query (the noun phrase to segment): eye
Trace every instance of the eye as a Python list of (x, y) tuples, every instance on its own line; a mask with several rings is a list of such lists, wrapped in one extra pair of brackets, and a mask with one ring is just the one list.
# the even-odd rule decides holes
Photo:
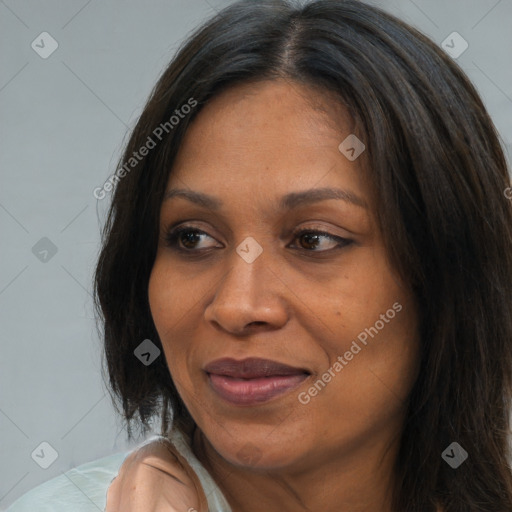
[[(298, 248), (310, 252), (325, 252), (342, 248), (349, 245), (353, 242), (352, 240), (343, 238), (323, 231), (308, 229), (302, 229), (293, 234), (295, 240), (299, 240), (302, 245)], [(320, 250), (316, 250), (319, 246), (321, 247), (320, 243), (322, 239), (328, 240), (331, 244), (331, 248)]]
[(215, 240), (203, 231), (189, 226), (181, 226), (181, 227), (168, 231), (165, 236), (166, 245), (174, 249), (187, 252), (190, 252), (197, 249), (196, 244), (203, 238), (210, 238)]
[[(310, 228), (297, 231), (293, 233), (293, 241), (299, 240), (299, 246), (295, 245), (290, 245), (289, 247), (306, 252), (322, 253), (342, 248), (351, 244), (353, 240), (348, 239), (334, 235), (324, 231), (316, 230)], [(213, 245), (202, 247), (198, 247), (199, 241), (209, 239), (216, 240), (200, 229), (190, 226), (182, 226), (177, 228), (168, 230), (165, 236), (165, 242), (167, 246), (177, 251), (191, 253), (195, 252), (197, 253), (214, 248), (219, 248), (219, 245), (211, 244)], [(324, 248), (322, 249), (322, 240), (328, 242), (323, 244)], [(324, 245), (329, 245), (326, 249)]]

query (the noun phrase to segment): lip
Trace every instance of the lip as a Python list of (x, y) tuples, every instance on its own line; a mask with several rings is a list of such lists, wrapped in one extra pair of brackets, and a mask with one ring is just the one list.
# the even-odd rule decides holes
[(224, 358), (215, 360), (207, 364), (204, 369), (208, 376), (210, 385), (214, 392), (224, 400), (234, 405), (254, 405), (266, 402), (276, 397), (284, 394), (299, 386), (303, 381), (309, 377), (310, 373), (307, 369), (294, 367), (271, 360), (258, 358), (249, 358), (242, 360), (237, 360), (230, 358)]

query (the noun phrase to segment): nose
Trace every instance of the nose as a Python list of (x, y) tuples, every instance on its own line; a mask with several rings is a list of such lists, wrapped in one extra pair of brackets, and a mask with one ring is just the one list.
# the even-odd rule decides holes
[(279, 277), (279, 271), (278, 264), (271, 265), (265, 251), (252, 262), (248, 263), (234, 250), (229, 261), (229, 269), (223, 275), (214, 291), (214, 295), (205, 310), (204, 316), (206, 321), (232, 334), (239, 335), (249, 334), (257, 330), (273, 330), (283, 327), (288, 320), (289, 309), (284, 294), (286, 287)]

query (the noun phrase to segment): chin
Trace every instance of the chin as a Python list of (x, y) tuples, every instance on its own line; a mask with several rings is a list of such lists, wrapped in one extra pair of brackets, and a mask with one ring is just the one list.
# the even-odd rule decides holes
[(233, 438), (226, 439), (226, 444), (216, 442), (212, 443), (217, 452), (227, 461), (231, 464), (237, 467), (264, 471), (279, 470), (289, 467), (297, 462), (300, 455), (296, 453), (297, 442), (285, 442), (275, 435), (272, 443), (272, 433), (269, 437), (265, 434), (256, 440), (256, 436), (245, 436), (245, 439), (235, 443)]

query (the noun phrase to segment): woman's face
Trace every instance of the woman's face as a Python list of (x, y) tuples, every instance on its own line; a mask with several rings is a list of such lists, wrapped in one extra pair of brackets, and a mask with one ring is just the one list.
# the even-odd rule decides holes
[[(232, 464), (265, 468), (305, 468), (314, 463), (386, 446), (401, 428), (405, 401), (417, 374), (418, 347), (416, 313), (412, 295), (391, 269), (372, 211), (372, 200), (364, 182), (358, 159), (353, 160), (349, 145), (344, 154), (338, 147), (351, 133), (351, 120), (331, 96), (282, 81), (239, 85), (220, 94), (203, 109), (187, 131), (168, 182), (167, 192), (180, 189), (197, 195), (188, 198), (175, 192), (162, 202), (159, 247), (149, 283), (150, 307), (172, 378), (182, 398), (199, 427), (218, 454)], [(261, 358), (292, 367), (285, 371), (263, 365), (251, 367), (254, 373), (244, 373), (242, 359)], [(186, 226), (189, 231), (173, 237), (167, 230)], [(226, 358), (236, 361), (213, 368), (208, 364)], [(338, 190), (337, 196), (317, 192), (326, 189)]]

